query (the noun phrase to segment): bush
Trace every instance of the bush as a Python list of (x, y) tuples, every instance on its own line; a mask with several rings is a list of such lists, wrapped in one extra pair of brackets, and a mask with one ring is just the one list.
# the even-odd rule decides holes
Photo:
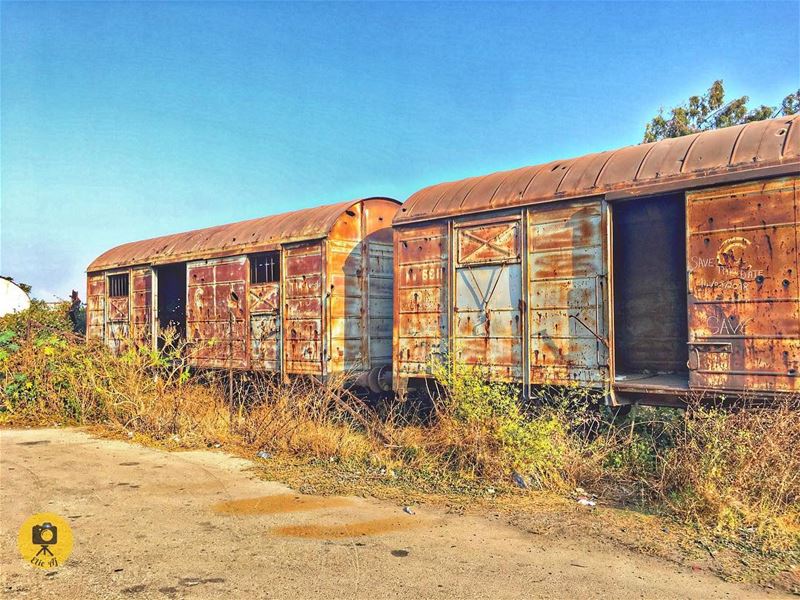
[(487, 370), (481, 367), (447, 362), (432, 364), (432, 372), (444, 393), (433, 398), (437, 420), (434, 429), (439, 435), (431, 437), (442, 446), (440, 451), (457, 470), (470, 472), (479, 477), (494, 479), (516, 472), (530, 477), (534, 486), (560, 488), (562, 481), (561, 472), (565, 430), (562, 421), (554, 413), (542, 412), (535, 414), (524, 413), (520, 401), (520, 390), (516, 385), (490, 381)]

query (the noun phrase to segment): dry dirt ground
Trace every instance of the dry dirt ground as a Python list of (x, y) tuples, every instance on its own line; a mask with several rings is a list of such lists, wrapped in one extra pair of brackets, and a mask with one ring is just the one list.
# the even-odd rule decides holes
[[(3, 596), (26, 598), (391, 598), (616, 598), (749, 598), (782, 597), (780, 592), (725, 582), (706, 572), (698, 572), (592, 539), (538, 536), (484, 517), (452, 515), (434, 508), (416, 509), (412, 515), (393, 503), (360, 498), (307, 496), (257, 476), (250, 461), (211, 451), (166, 452), (114, 440), (99, 439), (76, 429), (42, 429), (34, 430), (0, 430), (0, 566)], [(16, 545), (17, 530), (24, 519), (37, 512), (55, 512), (68, 519), (74, 533), (74, 553), (63, 567), (50, 572), (32, 567), (20, 558)]]

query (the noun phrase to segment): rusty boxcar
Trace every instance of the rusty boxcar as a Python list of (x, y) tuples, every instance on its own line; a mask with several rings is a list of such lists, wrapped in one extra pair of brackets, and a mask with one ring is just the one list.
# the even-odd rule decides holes
[(324, 377), (346, 371), (377, 388), (389, 385), (391, 357), (393, 271), (391, 222), (399, 203), (389, 198), (371, 197), (125, 244), (103, 253), (87, 268), (87, 338), (101, 340), (118, 351), (133, 340), (147, 344), (158, 344), (160, 332), (171, 325), (187, 343), (191, 365), (202, 368), (249, 369)]
[(430, 376), (430, 358), (450, 356), (458, 363), (484, 366), (492, 378), (520, 383), (523, 387), (578, 382), (604, 389), (611, 403), (675, 403), (696, 392), (740, 393), (747, 390), (766, 396), (800, 390), (800, 301), (798, 243), (800, 167), (800, 119), (796, 116), (757, 122), (437, 185), (413, 193), (393, 221), (395, 250), (394, 381), (400, 391)]

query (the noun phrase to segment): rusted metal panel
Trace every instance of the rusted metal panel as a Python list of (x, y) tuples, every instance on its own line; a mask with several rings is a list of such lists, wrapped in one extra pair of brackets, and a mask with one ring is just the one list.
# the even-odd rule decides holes
[(325, 246), (326, 268), (326, 326), (327, 330), (326, 347), (326, 368), (328, 373), (348, 371), (354, 373), (369, 369), (366, 332), (369, 317), (366, 311), (366, 298), (368, 274), (364, 266), (364, 254), (362, 241), (364, 226), (363, 204), (359, 203), (352, 206), (341, 214), (332, 228)]
[(250, 315), (251, 368), (258, 370), (265, 370), (275, 372), (280, 371), (280, 315), (276, 312), (254, 314)]
[(87, 339), (101, 341), (104, 339), (105, 321), (105, 274), (90, 274), (87, 278), (87, 304), (86, 311), (87, 333)]
[(518, 221), (508, 223), (491, 224), (458, 229), (458, 260), (460, 265), (513, 261), (520, 260), (520, 225)]
[(562, 203), (532, 208), (528, 212), (529, 279), (530, 301), (530, 381), (534, 384), (562, 384), (572, 381), (600, 383), (608, 379), (608, 331), (606, 315), (607, 280), (603, 249), (605, 225), (601, 201)]
[(346, 372), (354, 375), (391, 362), (392, 272), (392, 255), (391, 221), (397, 209), (397, 204), (375, 200), (354, 205), (344, 211), (332, 228), (325, 245), (325, 300), (327, 325), (327, 373)]
[(744, 173), (771, 167), (783, 167), (786, 172), (796, 172), (800, 165), (800, 117), (795, 115), (728, 128), (706, 131), (695, 135), (626, 147), (618, 150), (452, 182), (435, 185), (413, 194), (398, 212), (395, 223), (402, 224), (495, 210), (504, 207), (520, 206), (560, 199), (572, 199), (627, 190), (632, 191), (681, 182), (684, 188), (702, 186), (705, 179), (714, 176), (742, 177)]
[(92, 262), (86, 271), (91, 272), (131, 265), (176, 263), (201, 259), (240, 255), (278, 249), (279, 245), (308, 240), (321, 239), (327, 236), (341, 215), (358, 203), (377, 200), (379, 204), (398, 205), (397, 201), (386, 198), (366, 198), (310, 208), (281, 214), (124, 244), (107, 251)]
[(429, 375), (430, 361), (443, 358), (448, 350), (448, 322), (449, 306), (447, 296), (447, 275), (449, 255), (449, 235), (446, 223), (429, 226), (395, 230), (395, 291), (394, 328), (395, 332), (394, 351), (394, 375), (396, 379)]
[(128, 322), (130, 317), (129, 312), (129, 296), (123, 297), (110, 297), (108, 300), (108, 320), (111, 322)]
[(687, 261), (689, 289), (690, 387), (695, 388), (772, 391), (800, 391), (800, 300), (798, 242), (798, 189), (800, 178), (792, 177), (695, 192), (687, 195)]
[(251, 283), (249, 289), (249, 307), (250, 313), (267, 313), (278, 312), (280, 308), (280, 284), (277, 282), (258, 284)]
[(280, 282), (271, 282), (260, 284), (249, 284), (248, 301), (250, 320), (250, 342), (251, 348), (250, 365), (252, 369), (280, 372), (281, 325), (280, 306)]
[(285, 248), (283, 260), (284, 266), (282, 278), (284, 283), (283, 314), (284, 330), (283, 348), (285, 372), (308, 374), (323, 376), (323, 307), (322, 303), (323, 291), (322, 286), (323, 276), (321, 271), (323, 260), (322, 243), (314, 242)]
[(246, 305), (248, 272), (246, 257), (242, 256), (191, 262), (187, 264), (188, 299), (186, 312), (187, 338), (191, 355), (191, 361), (194, 366), (209, 368), (246, 368), (248, 361), (248, 336), (247, 309)]
[[(329, 327), (329, 363), (328, 367), (331, 372), (349, 371), (361, 371), (369, 368), (364, 327), (368, 324), (366, 311), (367, 273), (365, 269), (362, 245), (358, 240), (361, 230), (351, 230), (345, 233), (356, 241), (330, 239), (327, 244), (328, 279), (327, 296)], [(360, 225), (360, 211), (352, 220)]]
[(105, 276), (101, 275), (96, 277), (89, 276), (87, 288), (87, 338), (103, 342), (105, 338), (106, 317), (105, 316), (106, 308), (105, 287)]
[(456, 228), (457, 259), (455, 267), (454, 340), (453, 352), (456, 362), (468, 365), (481, 365), (488, 369), (492, 378), (498, 380), (518, 380), (522, 378), (523, 313), (520, 241), (520, 221), (516, 219), (475, 225), (459, 224)]
[(370, 363), (372, 367), (391, 364), (393, 299), (392, 289), (393, 283), (393, 247), (392, 242), (372, 241), (368, 239), (365, 243), (368, 259), (368, 296), (369, 322), (367, 334)]
[(132, 289), (131, 298), (131, 336), (137, 343), (147, 344), (151, 341), (152, 323), (152, 273), (149, 267), (137, 268), (131, 270), (131, 285)]

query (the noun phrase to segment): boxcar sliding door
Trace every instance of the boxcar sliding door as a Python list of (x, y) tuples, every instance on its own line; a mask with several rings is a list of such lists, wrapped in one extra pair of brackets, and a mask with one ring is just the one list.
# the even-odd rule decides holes
[(281, 368), (281, 317), (280, 310), (281, 302), (279, 281), (260, 283), (254, 283), (250, 282), (248, 300), (250, 320), (251, 368), (258, 370), (265, 370), (275, 372), (279, 372)]
[(247, 259), (243, 256), (188, 262), (187, 267), (188, 299), (186, 311), (187, 336), (193, 364), (200, 367), (229, 368), (247, 368), (247, 327), (246, 318)]
[(487, 366), (491, 378), (501, 380), (521, 380), (523, 369), (522, 353), (523, 327), (522, 320), (521, 229), (519, 217), (513, 219), (479, 224), (456, 224), (455, 300), (454, 311), (454, 353), (456, 363)]
[(108, 273), (106, 281), (107, 301), (105, 339), (106, 345), (118, 354), (128, 347), (130, 332), (130, 313), (131, 305), (130, 282), (130, 271), (129, 270)]
[(784, 178), (687, 193), (687, 258), (688, 268), (690, 352), (689, 360), (691, 388), (781, 391), (800, 391), (800, 311), (798, 227), (798, 178)]
[(601, 200), (548, 204), (529, 209), (528, 218), (531, 384), (562, 384), (573, 381), (601, 384), (608, 376), (607, 275), (604, 258), (605, 222)]

